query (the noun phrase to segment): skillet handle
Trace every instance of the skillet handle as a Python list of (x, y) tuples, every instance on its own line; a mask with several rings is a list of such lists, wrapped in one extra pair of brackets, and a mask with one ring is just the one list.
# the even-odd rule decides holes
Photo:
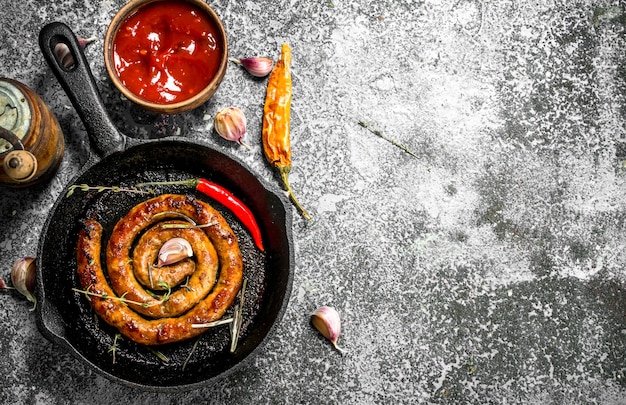
[[(103, 101), (85, 56), (73, 31), (65, 24), (58, 22), (52, 22), (43, 27), (39, 36), (39, 44), (44, 57), (79, 115), (87, 131), (91, 144), (99, 155), (103, 157), (118, 151), (123, 151), (126, 146), (126, 137), (120, 133), (107, 114)], [(58, 56), (54, 48), (58, 46), (63, 47), (70, 53), (64, 57)]]

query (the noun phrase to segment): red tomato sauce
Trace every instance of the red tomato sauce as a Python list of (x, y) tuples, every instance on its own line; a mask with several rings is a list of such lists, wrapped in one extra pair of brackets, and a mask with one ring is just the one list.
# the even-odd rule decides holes
[(172, 104), (191, 98), (205, 88), (218, 71), (222, 50), (218, 29), (202, 10), (188, 3), (172, 0), (167, 0), (148, 4), (127, 18), (120, 26), (113, 41), (113, 56), (115, 69), (118, 76), (126, 88), (146, 101), (162, 104)]

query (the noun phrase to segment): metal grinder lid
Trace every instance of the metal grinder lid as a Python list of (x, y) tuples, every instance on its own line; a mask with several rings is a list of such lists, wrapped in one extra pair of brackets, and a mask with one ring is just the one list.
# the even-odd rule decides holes
[[(32, 111), (27, 96), (9, 79), (0, 79), (0, 125), (14, 134), (20, 141), (24, 142), (26, 136), (29, 132), (32, 118)], [(13, 150), (12, 144), (3, 138), (0, 138), (0, 156), (1, 156)]]

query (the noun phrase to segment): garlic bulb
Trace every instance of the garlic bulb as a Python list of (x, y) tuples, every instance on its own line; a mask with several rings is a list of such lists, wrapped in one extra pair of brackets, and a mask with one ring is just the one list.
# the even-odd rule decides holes
[(243, 146), (248, 147), (243, 143), (243, 139), (247, 131), (247, 123), (246, 118), (242, 110), (236, 107), (228, 107), (219, 111), (216, 115), (214, 121), (214, 127), (217, 133), (223, 138), (227, 140), (236, 142)]
[(160, 267), (176, 263), (189, 257), (193, 257), (193, 249), (189, 242), (183, 238), (172, 238), (164, 243), (160, 249), (158, 255), (158, 261), (156, 267)]
[(11, 271), (11, 281), (14, 288), (23, 295), (31, 302), (34, 304), (30, 311), (35, 309), (37, 300), (33, 293), (35, 288), (36, 272), (36, 267), (35, 258), (31, 257), (25, 257), (17, 260), (13, 265)]
[(273, 67), (273, 60), (269, 58), (263, 57), (251, 57), (247, 58), (239, 58), (241, 59), (230, 58), (231, 61), (244, 67), (252, 76), (259, 77), (265, 77), (272, 71)]
[(326, 306), (322, 306), (315, 311), (311, 316), (311, 322), (316, 329), (325, 337), (330, 340), (333, 345), (340, 353), (344, 354), (344, 349), (338, 347), (337, 343), (341, 330), (341, 323), (339, 314), (334, 308)]

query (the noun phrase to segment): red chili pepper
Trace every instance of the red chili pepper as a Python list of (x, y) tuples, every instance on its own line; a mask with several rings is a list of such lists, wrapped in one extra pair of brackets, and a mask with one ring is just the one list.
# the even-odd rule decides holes
[(198, 179), (196, 189), (200, 192), (214, 199), (226, 207), (230, 209), (249, 231), (255, 243), (260, 250), (264, 252), (260, 229), (253, 214), (247, 206), (226, 189), (216, 184), (204, 179)]
[(184, 185), (192, 187), (223, 205), (231, 211), (242, 223), (249, 231), (256, 246), (263, 252), (265, 251), (262, 241), (261, 233), (260, 229), (252, 212), (244, 203), (227, 190), (217, 184), (201, 178), (167, 182), (150, 182), (138, 184), (137, 187), (143, 187), (155, 185)]

